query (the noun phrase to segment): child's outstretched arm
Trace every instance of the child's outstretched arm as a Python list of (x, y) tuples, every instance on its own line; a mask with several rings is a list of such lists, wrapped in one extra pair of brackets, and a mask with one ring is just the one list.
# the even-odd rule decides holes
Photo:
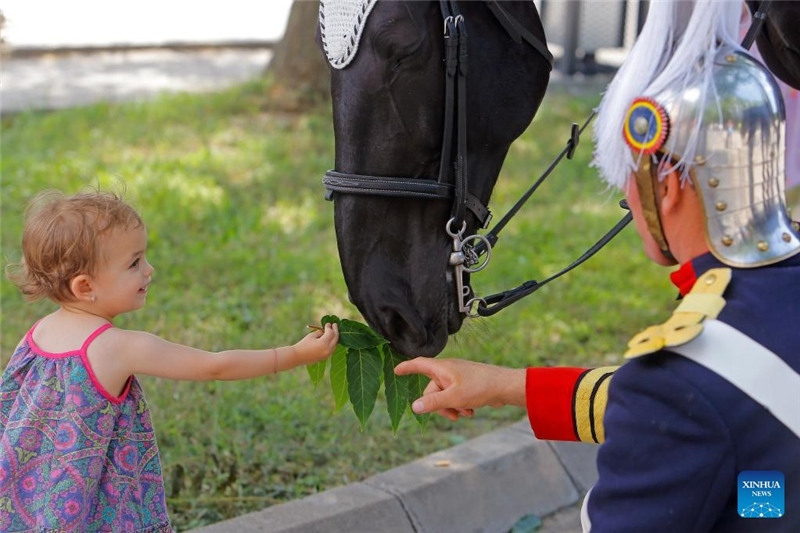
[(89, 349), (88, 356), (94, 372), (100, 383), (110, 391), (121, 390), (130, 374), (144, 374), (170, 379), (199, 381), (216, 380), (237, 380), (275, 373), (322, 360), (330, 356), (335, 348), (338, 340), (338, 325), (327, 323), (324, 329), (310, 333), (294, 345), (260, 350), (228, 350), (215, 353), (170, 342), (146, 332), (111, 329), (99, 336)]

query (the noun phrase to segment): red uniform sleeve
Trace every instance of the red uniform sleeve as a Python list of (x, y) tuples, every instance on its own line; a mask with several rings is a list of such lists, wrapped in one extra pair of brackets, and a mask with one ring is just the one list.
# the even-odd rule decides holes
[(526, 400), (529, 419), (535, 435), (540, 439), (599, 443), (604, 441), (605, 435), (603, 420), (608, 397), (608, 388), (612, 377), (618, 367), (612, 366), (586, 369), (569, 367), (529, 368), (526, 375)]
[(533, 431), (537, 438), (547, 440), (578, 441), (578, 437), (573, 418), (573, 401), (577, 382), (581, 376), (588, 369), (567, 367), (554, 367), (550, 368), (528, 368), (526, 379), (526, 398), (528, 417)]

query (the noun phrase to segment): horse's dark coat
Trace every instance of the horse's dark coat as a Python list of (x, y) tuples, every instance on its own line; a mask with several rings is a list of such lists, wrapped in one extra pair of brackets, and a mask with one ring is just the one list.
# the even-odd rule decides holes
[[(800, 0), (773, 0), (769, 7), (766, 20), (756, 40), (759, 51), (766, 65), (772, 73), (788, 85), (800, 90), (800, 27)], [(762, 2), (758, 0), (748, 0), (747, 4), (753, 14)]]

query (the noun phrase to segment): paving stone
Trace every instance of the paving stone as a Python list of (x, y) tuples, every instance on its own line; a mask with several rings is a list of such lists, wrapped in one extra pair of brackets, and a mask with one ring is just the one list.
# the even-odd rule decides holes
[[(596, 459), (599, 448), (598, 444), (579, 442), (547, 441), (558, 456), (575, 484), (583, 495), (596, 483), (598, 477)], [(523, 420), (509, 427), (532, 437), (533, 433), (527, 420)]]
[(581, 502), (560, 510), (555, 513), (548, 516), (543, 519), (541, 528), (535, 533), (577, 533), (582, 531), (580, 518)]
[(570, 442), (550, 441), (549, 443), (558, 455), (574, 482), (582, 493), (586, 492), (597, 482), (598, 474), (596, 463), (597, 453), (600, 445), (580, 442)]
[(361, 483), (355, 483), (332, 489), (298, 500), (270, 507), (262, 511), (252, 513), (194, 530), (195, 533), (251, 533), (258, 532), (281, 533), (332, 533), (336, 532), (359, 533), (415, 533), (400, 503), (394, 496)]
[(530, 513), (544, 516), (578, 501), (580, 495), (553, 449), (546, 443), (512, 427), (491, 433), (367, 479), (364, 483), (396, 495), (402, 503), (418, 533), (466, 533), (470, 532), (495, 533), (506, 533), (520, 517)]

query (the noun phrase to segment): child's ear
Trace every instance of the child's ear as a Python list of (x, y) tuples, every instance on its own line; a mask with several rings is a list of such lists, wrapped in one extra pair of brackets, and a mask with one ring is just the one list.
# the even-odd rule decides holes
[(70, 281), (70, 289), (74, 296), (80, 301), (90, 302), (94, 300), (92, 280), (90, 276), (83, 274), (77, 276)]

